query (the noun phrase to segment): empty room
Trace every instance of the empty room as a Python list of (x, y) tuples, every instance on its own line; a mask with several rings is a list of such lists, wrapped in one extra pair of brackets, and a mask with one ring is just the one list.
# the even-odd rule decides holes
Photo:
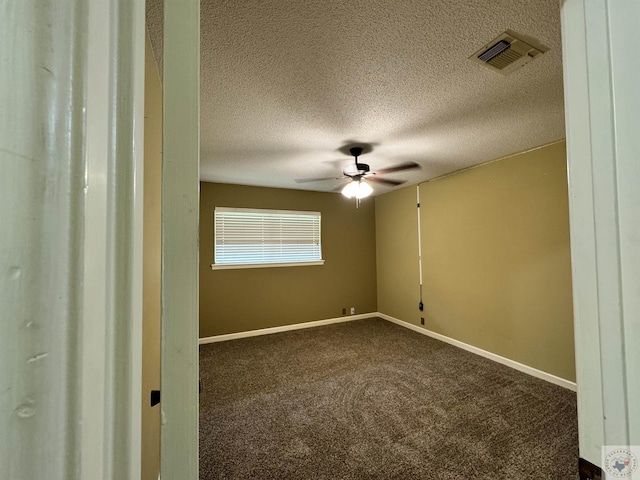
[(407, 0), (300, 1), (286, 0), (27, 0), (3, 3), (0, 19), (0, 245), (0, 412), (0, 478), (24, 480), (395, 479), (503, 479), (640, 480), (640, 134), (640, 55), (640, 3), (636, 0)]
[[(201, 73), (200, 332), (200, 349), (200, 478), (530, 478), (573, 478), (578, 463), (570, 256), (559, 15), (555, 1), (532, 9), (530, 1), (489, 12), (481, 3), (394, 3), (240, 4), (203, 2)], [(471, 60), (508, 42), (515, 44), (491, 61), (517, 62), (505, 71)], [(375, 194), (359, 200), (339, 194), (347, 184), (371, 185)], [(316, 214), (319, 225), (307, 229), (305, 215)], [(291, 326), (316, 328), (277, 334)], [(354, 318), (354, 322), (317, 326)], [(257, 333), (270, 335), (239, 339)]]
[[(201, 479), (412, 478), (572, 479), (589, 477), (592, 466), (579, 451), (576, 361), (561, 14), (559, 2), (438, 2), (200, 2), (199, 289), (199, 474)], [(147, 2), (148, 61), (157, 91), (146, 107), (162, 106), (163, 12), (161, 0)], [(155, 472), (160, 461), (156, 445), (158, 414), (152, 410), (148, 434), (147, 472)], [(152, 148), (161, 151), (161, 132)]]

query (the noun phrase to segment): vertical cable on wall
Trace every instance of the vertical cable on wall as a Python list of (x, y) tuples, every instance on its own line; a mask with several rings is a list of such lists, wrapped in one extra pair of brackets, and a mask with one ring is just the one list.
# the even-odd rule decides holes
[(420, 198), (419, 185), (416, 186), (417, 204), (417, 221), (418, 243), (418, 256), (419, 284), (419, 295), (420, 299), (419, 306), (419, 310), (422, 311), (423, 310), (422, 291), (423, 278), (422, 271), (422, 265), (421, 234), (421, 229), (420, 206)]

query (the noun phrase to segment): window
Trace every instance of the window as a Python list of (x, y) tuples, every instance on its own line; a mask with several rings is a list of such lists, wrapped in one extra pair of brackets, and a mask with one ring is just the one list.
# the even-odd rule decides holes
[(321, 212), (288, 211), (216, 207), (214, 215), (214, 263), (212, 269), (310, 265), (322, 265), (324, 261), (321, 254)]

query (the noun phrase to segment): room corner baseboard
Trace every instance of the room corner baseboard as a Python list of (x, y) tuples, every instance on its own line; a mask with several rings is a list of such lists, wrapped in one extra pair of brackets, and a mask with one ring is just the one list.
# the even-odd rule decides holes
[(576, 392), (576, 383), (556, 376), (479, 348), (396, 318), (380, 312), (371, 312), (363, 314), (353, 315), (281, 326), (199, 338), (199, 345), (250, 337), (316, 327), (332, 324), (377, 317), (391, 322), (419, 333), (441, 341), (515, 369), (522, 372)]
[(370, 313), (360, 314), (320, 320), (281, 326), (240, 332), (200, 338), (198, 342), (200, 345), (256, 336), (265, 335), (282, 332), (316, 327), (326, 325), (370, 318), (374, 318), (380, 316), (376, 311)]
[(520, 363), (493, 353), (437, 333), (407, 322), (379, 312), (378, 311), (377, 316), (386, 320), (417, 332), (452, 345), (515, 369), (522, 372), (568, 389), (575, 392), (576, 390), (576, 383)]

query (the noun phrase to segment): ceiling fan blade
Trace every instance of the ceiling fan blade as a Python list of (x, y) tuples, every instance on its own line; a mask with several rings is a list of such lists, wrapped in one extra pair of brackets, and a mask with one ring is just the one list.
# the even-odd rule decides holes
[(321, 181), (334, 180), (338, 180), (344, 178), (342, 177), (327, 177), (323, 178), (318, 178), (298, 179), (293, 180), (297, 183), (305, 183)]
[(391, 173), (399, 171), (414, 169), (418, 169), (422, 167), (414, 162), (408, 162), (390, 167), (377, 170), (370, 173), (378, 174), (382, 174)]
[(367, 181), (389, 185), (393, 185), (394, 186), (400, 185), (407, 182), (404, 180), (393, 180), (385, 179), (373, 176), (366, 176), (365, 179)]

